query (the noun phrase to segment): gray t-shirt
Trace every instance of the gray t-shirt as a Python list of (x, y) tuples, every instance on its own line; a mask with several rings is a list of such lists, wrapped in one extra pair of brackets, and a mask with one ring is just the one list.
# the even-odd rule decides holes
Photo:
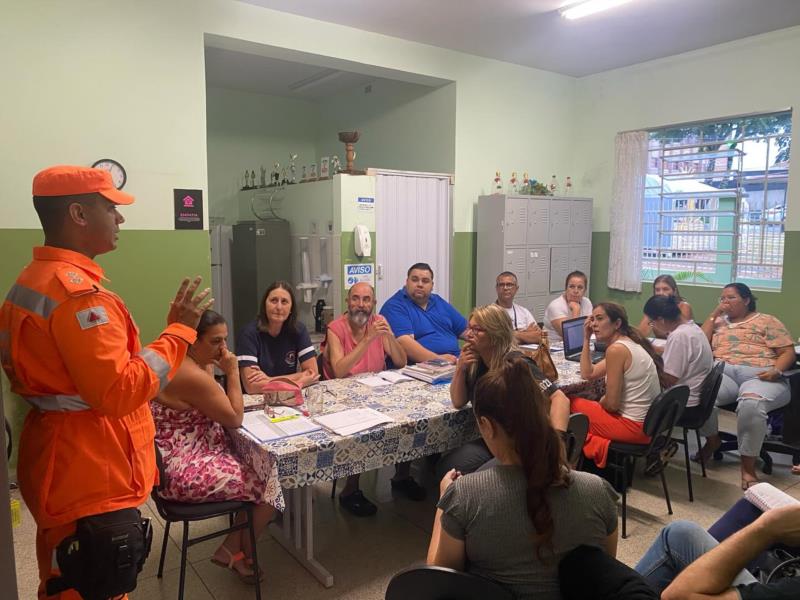
[(499, 465), (492, 468), (462, 476), (446, 489), (437, 506), (443, 510), (441, 523), (444, 531), (452, 537), (464, 541), (469, 572), (503, 583), (520, 599), (559, 600), (558, 564), (566, 553), (581, 544), (605, 548), (605, 539), (617, 529), (617, 494), (608, 482), (592, 474), (572, 471), (570, 475), (571, 484), (565, 488), (552, 488), (547, 499), (554, 521), (553, 554), (547, 548), (542, 549), (543, 562), (538, 559), (532, 537), (533, 526), (526, 509), (526, 480), (521, 467)]

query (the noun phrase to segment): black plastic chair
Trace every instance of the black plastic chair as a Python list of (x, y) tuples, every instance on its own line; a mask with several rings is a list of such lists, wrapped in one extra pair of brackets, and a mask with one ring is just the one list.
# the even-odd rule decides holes
[(567, 462), (574, 468), (579, 468), (583, 458), (583, 447), (585, 443), (589, 428), (589, 420), (588, 416), (582, 413), (574, 413), (570, 415), (567, 428), (566, 449)]
[[(718, 361), (702, 382), (699, 397), (699, 402), (697, 406), (685, 410), (678, 421), (677, 426), (683, 429), (683, 439), (675, 438), (678, 442), (683, 444), (684, 450), (689, 500), (693, 503), (693, 492), (691, 466), (688, 445), (688, 430), (694, 430), (696, 435), (698, 451), (702, 446), (699, 430), (709, 418), (713, 410), (722, 379), (724, 363)], [(701, 452), (698, 452), (703, 477), (707, 477), (705, 462)]]
[[(167, 476), (159, 449), (156, 445), (155, 451), (160, 480), (160, 484), (152, 489), (151, 496), (161, 517), (165, 520), (165, 528), (157, 576), (162, 577), (171, 522), (183, 522), (183, 531), (178, 599), (183, 600), (188, 547), (241, 529), (249, 529), (252, 551), (253, 571), (259, 572), (256, 547), (256, 537), (253, 525), (253, 503), (241, 501), (233, 501), (198, 503), (183, 503), (161, 498), (157, 493), (165, 487)], [(189, 523), (225, 515), (229, 515), (231, 527), (195, 538), (189, 538)], [(241, 510), (247, 514), (247, 521), (237, 525), (233, 525), (233, 515)], [(261, 600), (260, 581), (254, 585), (256, 600)]]
[[(653, 401), (644, 421), (643, 432), (651, 438), (649, 444), (632, 444), (612, 441), (609, 447), (608, 467), (614, 471), (618, 490), (622, 492), (622, 537), (627, 538), (626, 522), (627, 512), (627, 488), (631, 485), (636, 459), (661, 451), (668, 444), (672, 442), (671, 433), (684, 409), (689, 395), (689, 388), (683, 384), (666, 389)], [(659, 472), (669, 515), (673, 514), (666, 480), (663, 469)]]
[(473, 600), (513, 600), (514, 596), (511, 591), (496, 582), (471, 574), (444, 567), (432, 566), (417, 566), (405, 569), (394, 576), (389, 583), (385, 596), (385, 600)]

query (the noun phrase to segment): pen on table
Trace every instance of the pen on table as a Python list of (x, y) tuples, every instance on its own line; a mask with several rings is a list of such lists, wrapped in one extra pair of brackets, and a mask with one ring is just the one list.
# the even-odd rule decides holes
[(288, 416), (283, 416), (272, 418), (269, 420), (273, 423), (275, 423), (290, 420), (295, 419), (299, 417), (299, 415), (286, 415)]

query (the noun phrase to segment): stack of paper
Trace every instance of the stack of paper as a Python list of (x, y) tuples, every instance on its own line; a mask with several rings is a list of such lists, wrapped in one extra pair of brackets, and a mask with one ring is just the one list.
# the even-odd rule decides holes
[(430, 383), (437, 383), (451, 380), (455, 372), (456, 366), (446, 361), (434, 360), (423, 362), (404, 368), (403, 373), (411, 377)]
[(399, 371), (384, 371), (374, 375), (357, 379), (358, 382), (371, 387), (382, 387), (395, 384), (404, 381), (413, 381), (413, 379), (404, 375)]
[(262, 411), (254, 411), (252, 412), (245, 412), (242, 426), (252, 437), (261, 442), (266, 442), (320, 430), (320, 426), (309, 419), (305, 417), (295, 415), (279, 417), (273, 419), (269, 417)]
[(319, 416), (315, 418), (316, 422), (334, 433), (345, 436), (349, 435), (386, 423), (393, 422), (393, 419), (371, 408), (360, 408), (358, 409), (350, 409), (339, 412)]

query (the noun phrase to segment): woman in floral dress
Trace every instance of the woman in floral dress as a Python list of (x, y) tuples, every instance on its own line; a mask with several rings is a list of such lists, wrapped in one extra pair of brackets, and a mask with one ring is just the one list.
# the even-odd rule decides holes
[[(237, 358), (226, 346), (227, 328), (224, 318), (216, 312), (208, 310), (202, 316), (197, 328), (198, 338), (188, 349), (187, 357), (170, 383), (151, 405), (156, 426), (156, 442), (162, 455), (167, 478), (161, 494), (166, 499), (190, 503), (241, 500), (255, 503), (254, 519), (257, 536), (274, 514), (273, 505), (280, 489), (277, 481), (261, 481), (249, 466), (244, 464), (231, 452), (224, 428), (241, 426), (243, 416), (243, 402)], [(213, 555), (211, 562), (234, 570), (243, 581), (256, 583), (258, 576), (250, 558), (252, 554), (249, 535), (246, 529), (230, 533)], [(228, 388), (224, 390), (212, 377), (215, 364), (225, 373)], [(237, 514), (237, 523), (244, 522), (246, 514)]]

